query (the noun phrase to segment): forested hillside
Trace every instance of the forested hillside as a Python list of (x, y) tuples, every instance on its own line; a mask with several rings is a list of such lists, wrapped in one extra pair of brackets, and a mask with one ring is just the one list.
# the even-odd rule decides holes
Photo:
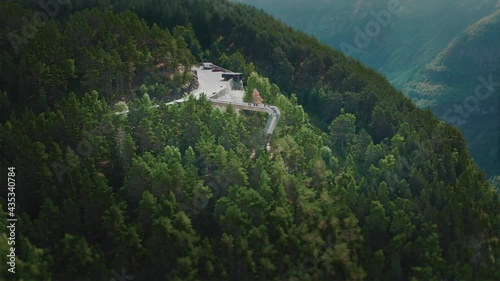
[[(12, 34), (23, 34), (23, 16), (30, 19), (38, 9), (36, 1), (22, 1), (24, 9), (13, 1), (1, 2), (0, 105), (0, 163), (1, 177), (6, 183), (7, 167), (15, 167), (17, 232), (16, 241), (16, 275), (2, 269), (1, 280), (122, 280), (186, 280), (500, 280), (500, 217), (498, 192), (486, 182), (467, 149), (459, 130), (437, 119), (431, 112), (419, 109), (376, 72), (309, 37), (290, 28), (254, 8), (221, 0), (133, 0), (129, 1), (68, 1), (29, 37), (12, 46)], [(264, 114), (215, 109), (207, 99), (191, 99), (180, 105), (152, 107), (160, 99), (170, 99), (196, 86), (195, 74), (188, 69), (204, 59), (246, 74), (245, 87), (249, 95), (255, 88), (266, 103), (277, 106), (283, 114), (267, 149), (261, 132), (267, 118)], [(9, 190), (1, 189), (0, 227), (6, 229)], [(7, 265), (8, 237), (0, 233), (1, 264)], [(126, 107), (129, 115), (114, 114)]]
[[(189, 71), (180, 73), (178, 65), (192, 65), (196, 61), (183, 37), (184, 30), (178, 29), (171, 32), (154, 25), (150, 27), (145, 22), (129, 11), (117, 16), (110, 11), (89, 10), (70, 16), (65, 24), (51, 19), (41, 27), (35, 25), (36, 14), (23, 10), (9, 2), (1, 2), (1, 24), (0, 37), (2, 48), (2, 55), (0, 59), (0, 78), (3, 94), (9, 93), (11, 107), (1, 107), (4, 119), (13, 107), (22, 106), (29, 106), (37, 113), (57, 105), (61, 99), (70, 92), (74, 92), (81, 98), (83, 93), (98, 90), (102, 97), (111, 101), (131, 99), (136, 91), (147, 92), (153, 97), (159, 97), (170, 91), (174, 92), (193, 81)], [(148, 88), (139, 88), (146, 83)], [(63, 9), (57, 5), (57, 10)]]

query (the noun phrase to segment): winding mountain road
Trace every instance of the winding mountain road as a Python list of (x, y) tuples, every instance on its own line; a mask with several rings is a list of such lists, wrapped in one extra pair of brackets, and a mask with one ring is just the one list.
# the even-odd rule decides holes
[[(211, 97), (215, 96), (222, 91), (231, 91), (230, 82), (222, 79), (221, 72), (214, 72), (210, 70), (206, 70), (199, 67), (194, 67), (191, 69), (197, 73), (199, 87), (189, 94), (193, 96), (197, 99), (204, 93), (213, 105), (226, 107), (231, 106), (237, 109), (260, 112), (267, 112), (269, 115), (266, 125), (264, 129), (264, 135), (269, 138), (273, 133), (276, 127), (281, 114), (280, 110), (275, 106), (264, 104), (259, 104), (219, 100)], [(170, 105), (185, 102), (188, 98), (183, 98), (166, 103), (166, 105)], [(117, 112), (114, 114), (127, 114), (129, 110), (121, 112)], [(154, 107), (159, 107), (159, 105), (155, 105)]]
[(281, 115), (281, 113), (278, 107), (265, 104), (258, 104), (254, 105), (253, 103), (235, 102), (223, 101), (215, 99), (209, 99), (213, 105), (220, 106), (231, 106), (238, 109), (253, 111), (261, 112), (265, 112), (269, 113), (269, 117), (267, 121), (266, 125), (264, 129), (264, 134), (267, 138), (272, 135), (277, 125), (279, 119)]

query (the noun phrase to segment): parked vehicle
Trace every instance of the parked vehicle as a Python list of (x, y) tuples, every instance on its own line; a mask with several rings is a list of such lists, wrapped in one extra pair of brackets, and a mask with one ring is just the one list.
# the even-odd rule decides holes
[(215, 67), (211, 70), (214, 72), (219, 72), (223, 71), (223, 69), (219, 67)]
[(202, 66), (203, 68), (204, 69), (213, 69), (214, 67), (214, 65), (210, 62), (205, 62), (205, 64), (204, 62)]

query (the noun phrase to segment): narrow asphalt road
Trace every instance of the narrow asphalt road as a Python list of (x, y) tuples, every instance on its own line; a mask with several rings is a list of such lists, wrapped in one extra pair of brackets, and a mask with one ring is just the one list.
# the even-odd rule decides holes
[[(267, 112), (269, 115), (268, 121), (264, 130), (266, 136), (272, 135), (281, 114), (277, 107), (264, 104), (258, 104), (211, 99), (210, 97), (214, 95), (218, 92), (230, 86), (228, 81), (222, 80), (222, 72), (214, 72), (209, 69), (203, 69), (200, 67), (194, 67), (191, 69), (196, 71), (199, 84), (199, 87), (190, 93), (197, 99), (204, 93), (215, 106), (232, 106), (244, 110)], [(187, 98), (183, 98), (165, 104), (167, 105), (184, 102)], [(117, 112), (114, 114), (127, 114), (129, 110), (121, 112)], [(153, 107), (159, 107), (158, 105)]]

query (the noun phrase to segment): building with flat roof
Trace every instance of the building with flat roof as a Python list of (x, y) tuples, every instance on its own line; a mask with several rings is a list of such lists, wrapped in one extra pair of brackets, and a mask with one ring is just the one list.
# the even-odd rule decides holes
[(228, 80), (232, 79), (236, 82), (238, 82), (242, 80), (243, 78), (243, 74), (241, 73), (229, 73), (225, 72), (227, 73), (222, 73), (222, 77), (224, 80)]

